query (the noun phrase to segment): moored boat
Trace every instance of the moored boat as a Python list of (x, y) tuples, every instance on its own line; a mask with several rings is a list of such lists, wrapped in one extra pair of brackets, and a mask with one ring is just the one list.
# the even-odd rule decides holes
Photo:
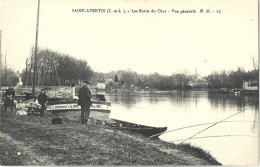
[[(54, 113), (57, 112), (75, 111), (80, 111), (81, 107), (78, 104), (78, 100), (76, 99), (71, 99), (71, 100), (64, 98), (49, 98), (46, 107), (46, 111), (50, 111)], [(90, 111), (96, 111), (100, 112), (109, 113), (111, 112), (110, 107), (111, 107), (111, 103), (109, 102), (99, 100), (96, 100), (92, 101), (92, 104), (90, 108)]]
[[(167, 127), (155, 127), (149, 126), (133, 123), (120, 120), (114, 119), (112, 119), (112, 122), (106, 122), (107, 125), (114, 128), (122, 130), (128, 130), (132, 132), (141, 134), (146, 137), (149, 137), (155, 135), (155, 138), (159, 138), (157, 137), (161, 135), (159, 135), (167, 130)], [(159, 134), (157, 135), (155, 134)]]

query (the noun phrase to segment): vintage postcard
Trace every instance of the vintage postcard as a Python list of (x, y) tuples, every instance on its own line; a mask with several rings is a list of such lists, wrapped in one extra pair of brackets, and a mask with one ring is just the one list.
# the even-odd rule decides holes
[(259, 105), (258, 24), (259, 2), (255, 0), (163, 0), (159, 1), (151, 0), (72, 0), (1, 0), (1, 57), (0, 100), (1, 109), (0, 144), (0, 165), (6, 166), (31, 165), (65, 166), (140, 165), (259, 165), (258, 131)]

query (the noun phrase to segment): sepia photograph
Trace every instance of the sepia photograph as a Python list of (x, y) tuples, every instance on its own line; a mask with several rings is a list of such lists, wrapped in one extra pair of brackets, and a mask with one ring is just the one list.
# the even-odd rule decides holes
[(202, 166), (222, 165), (245, 166), (259, 166), (259, 64), (258, 59), (259, 55), (259, 0), (253, 0), (160, 0), (109, 0), (0, 0), (0, 44), (1, 48), (0, 67), (0, 166), (127, 166), (179, 166), (183, 165)]

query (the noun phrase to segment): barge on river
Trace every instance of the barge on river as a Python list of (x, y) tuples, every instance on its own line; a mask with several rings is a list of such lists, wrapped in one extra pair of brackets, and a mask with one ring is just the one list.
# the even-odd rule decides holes
[[(49, 98), (46, 107), (46, 111), (49, 111), (53, 113), (71, 111), (80, 111), (81, 107), (78, 104), (78, 99), (57, 98), (56, 98)], [(105, 113), (109, 113), (111, 112), (110, 108), (111, 106), (111, 102), (106, 102), (104, 95), (94, 95), (92, 98), (92, 104), (90, 108), (90, 111), (96, 111)]]

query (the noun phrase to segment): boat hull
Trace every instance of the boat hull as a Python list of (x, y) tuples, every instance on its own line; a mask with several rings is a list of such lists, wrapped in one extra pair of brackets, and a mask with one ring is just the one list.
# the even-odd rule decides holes
[[(74, 101), (72, 102), (55, 102), (47, 103), (46, 110), (46, 111), (50, 111), (54, 113), (59, 112), (75, 111), (79, 111), (81, 110), (81, 106), (78, 105), (76, 101), (75, 103)], [(95, 111), (99, 112), (110, 113), (111, 111), (110, 109), (111, 103), (108, 102), (94, 101), (93, 100), (92, 105), (90, 108), (90, 111)]]
[(166, 131), (167, 129), (167, 127), (155, 127), (151, 128), (130, 128), (129, 130), (133, 132), (141, 134), (147, 137), (149, 137), (155, 135), (160, 134)]
[(151, 136), (156, 135), (155, 138), (158, 138), (159, 134), (160, 134), (166, 131), (167, 129), (167, 127), (155, 127), (142, 125), (128, 122), (119, 120), (113, 119), (114, 123), (112, 123), (116, 129), (127, 130), (131, 131), (132, 132), (141, 134), (146, 137), (150, 137)]

